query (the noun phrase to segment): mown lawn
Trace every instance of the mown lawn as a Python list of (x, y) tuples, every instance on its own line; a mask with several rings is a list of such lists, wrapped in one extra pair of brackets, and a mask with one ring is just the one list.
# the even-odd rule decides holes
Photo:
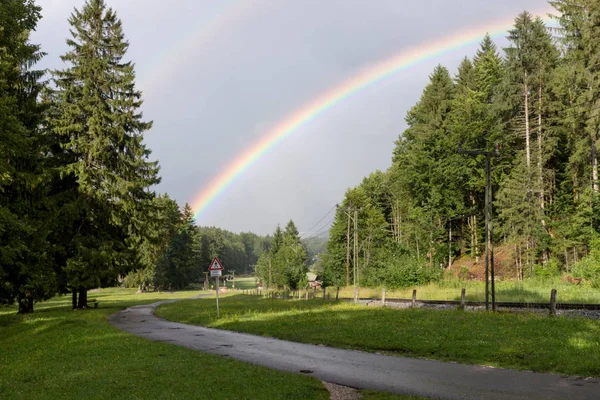
[(157, 309), (157, 315), (175, 321), (273, 337), (294, 341), (413, 357), (420, 357), (474, 364), (583, 376), (600, 376), (600, 321), (565, 317), (550, 318), (544, 315), (449, 311), (439, 311), (420, 309), (405, 309), (375, 308), (345, 303), (325, 302), (321, 300), (274, 300), (242, 295), (237, 295), (221, 299), (221, 319), (216, 319), (213, 299), (187, 300), (161, 306)]
[(217, 356), (205, 354), (165, 343), (152, 342), (115, 329), (106, 320), (107, 316), (127, 306), (147, 303), (164, 299), (190, 297), (199, 292), (133, 294), (136, 291), (113, 289), (89, 294), (100, 301), (99, 310), (73, 311), (69, 309), (70, 297), (64, 296), (39, 305), (31, 316), (16, 316), (13, 308), (0, 308), (0, 399), (218, 399), (329, 399), (328, 393), (318, 379), (273, 370)]

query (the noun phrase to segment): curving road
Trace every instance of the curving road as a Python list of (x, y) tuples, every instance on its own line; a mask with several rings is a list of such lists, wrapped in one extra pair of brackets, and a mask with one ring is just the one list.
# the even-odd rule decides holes
[(154, 307), (177, 300), (169, 300), (141, 306), (132, 307), (109, 316), (108, 321), (117, 328), (151, 340), (167, 342), (192, 349), (224, 356), (285, 371), (310, 374), (324, 381), (357, 388), (370, 389), (442, 399), (472, 400), (545, 399), (600, 400), (600, 380), (579, 378), (512, 370), (382, 355), (285, 341), (276, 339), (189, 325), (164, 320), (153, 315)]

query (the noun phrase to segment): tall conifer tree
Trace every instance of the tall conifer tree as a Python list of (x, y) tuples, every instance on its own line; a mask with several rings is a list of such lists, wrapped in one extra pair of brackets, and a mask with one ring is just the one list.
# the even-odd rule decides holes
[(49, 297), (55, 293), (55, 275), (47, 256), (48, 214), (46, 160), (47, 151), (44, 137), (43, 110), (37, 99), (43, 86), (40, 82), (44, 72), (34, 70), (34, 66), (43, 56), (38, 46), (29, 42), (30, 31), (34, 30), (40, 17), (40, 9), (30, 0), (5, 0), (0, 3), (0, 303), (11, 303), (17, 300), (19, 313), (32, 313), (35, 302)]
[(131, 240), (143, 235), (145, 210), (154, 195), (149, 188), (159, 181), (157, 163), (148, 161), (150, 152), (143, 143), (143, 135), (152, 125), (143, 121), (139, 108), (142, 104), (141, 94), (135, 87), (135, 76), (133, 64), (124, 60), (129, 44), (125, 39), (121, 22), (114, 11), (106, 6), (104, 0), (88, 0), (80, 10), (75, 10), (69, 19), (72, 37), (67, 40), (70, 50), (61, 58), (69, 65), (65, 70), (55, 72), (55, 82), (58, 89), (58, 114), (52, 121), (52, 128), (59, 138), (63, 151), (64, 165), (62, 169), (63, 193), (69, 193), (62, 206), (64, 224), (69, 233), (65, 247), (66, 269), (66, 280), (71, 289), (80, 292), (79, 307), (85, 307), (87, 289), (111, 282), (130, 267), (135, 258)]

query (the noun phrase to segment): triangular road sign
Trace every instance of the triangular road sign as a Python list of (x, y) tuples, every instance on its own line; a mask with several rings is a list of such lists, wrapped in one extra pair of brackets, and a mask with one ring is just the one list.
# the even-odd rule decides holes
[(218, 270), (222, 270), (224, 269), (221, 263), (217, 257), (215, 257), (212, 262), (209, 268), (209, 271)]

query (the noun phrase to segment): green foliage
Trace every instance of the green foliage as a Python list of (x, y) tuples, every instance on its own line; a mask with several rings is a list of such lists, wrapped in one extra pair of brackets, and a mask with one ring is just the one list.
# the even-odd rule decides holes
[(590, 244), (590, 251), (589, 255), (577, 263), (573, 267), (573, 275), (576, 277), (580, 277), (586, 280), (589, 280), (592, 286), (597, 289), (600, 289), (600, 235), (596, 234)]
[(200, 267), (199, 269), (200, 254), (196, 239), (198, 233), (198, 229), (195, 224), (191, 207), (186, 203), (180, 214), (180, 219), (177, 225), (177, 229), (168, 246), (164, 252), (159, 258), (157, 263), (155, 280), (157, 288), (181, 289), (185, 288), (192, 282), (196, 282), (200, 280)]
[(143, 121), (139, 110), (142, 104), (141, 93), (135, 89), (135, 76), (133, 64), (123, 60), (129, 47), (124, 35), (121, 22), (114, 11), (106, 6), (103, 0), (88, 0), (80, 10), (74, 10), (70, 18), (71, 36), (67, 41), (69, 49), (61, 58), (68, 66), (63, 70), (54, 72), (56, 109), (50, 120), (50, 125), (58, 143), (56, 156), (60, 161), (54, 195), (59, 199), (57, 225), (53, 229), (66, 234), (57, 240), (60, 244), (60, 258), (63, 263), (63, 280), (68, 288), (79, 291), (84, 298), (86, 289), (112, 284), (118, 276), (137, 266), (137, 249), (148, 231), (147, 211), (152, 207), (154, 193), (148, 189), (159, 182), (157, 163), (148, 160), (150, 153), (143, 142), (144, 132), (151, 128), (152, 123)]
[(556, 277), (560, 275), (560, 267), (558, 263), (555, 259), (551, 259), (546, 264), (538, 265), (534, 265), (534, 269), (536, 277), (549, 278)]
[(293, 221), (290, 219), (283, 233), (278, 225), (271, 240), (269, 251), (262, 254), (258, 260), (255, 271), (257, 277), (263, 286), (270, 288), (288, 288), (294, 290), (307, 285), (306, 274), (308, 271), (307, 261), (308, 261), (306, 248), (301, 242), (299, 233)]
[(45, 72), (34, 70), (35, 64), (44, 56), (39, 47), (29, 42), (30, 31), (34, 30), (40, 17), (40, 9), (30, 0), (7, 0), (0, 3), (0, 304), (18, 302), (20, 314), (33, 312), (34, 303), (52, 296), (57, 288), (56, 275), (48, 255), (50, 248), (47, 238), (49, 233), (49, 220), (48, 181), (47, 144), (45, 137), (45, 108), (38, 99), (45, 87), (40, 81)]
[[(485, 192), (484, 156), (458, 154), (458, 148), (500, 152), (492, 158), (491, 187), (493, 198), (494, 235), (491, 240), (511, 248), (519, 277), (539, 275), (547, 278), (569, 270), (590, 248), (590, 239), (600, 231), (598, 173), (600, 86), (600, 29), (597, 22), (600, 17), (600, 6), (589, 0), (562, 0), (550, 2), (559, 12), (560, 35), (557, 42), (542, 19), (525, 12), (519, 14), (508, 34), (509, 46), (500, 52), (489, 35), (485, 35), (475, 57), (463, 59), (453, 80), (445, 67), (439, 65), (434, 69), (420, 99), (406, 114), (407, 128), (396, 141), (391, 165), (386, 172), (377, 171), (347, 192), (331, 229), (327, 252), (322, 258), (325, 285), (346, 286), (352, 283), (355, 269), (362, 286), (399, 287), (436, 280), (457, 257), (467, 254), (476, 259), (481, 258), (485, 244), (484, 210)], [(354, 209), (361, 210), (357, 216), (358, 250), (354, 256)], [(365, 234), (372, 234), (381, 223), (382, 236), (365, 238)]]

